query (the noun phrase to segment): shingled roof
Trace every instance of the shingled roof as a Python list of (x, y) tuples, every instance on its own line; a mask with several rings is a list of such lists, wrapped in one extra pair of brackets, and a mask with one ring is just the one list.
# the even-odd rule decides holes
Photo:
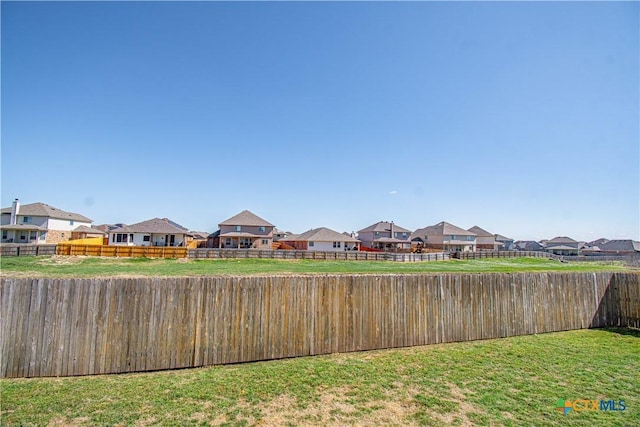
[(494, 238), (496, 237), (494, 234), (487, 231), (478, 226), (475, 226), (467, 230), (475, 234), (480, 237), (490, 237)]
[(282, 240), (287, 241), (309, 241), (330, 242), (334, 241), (349, 242), (358, 242), (361, 241), (346, 234), (341, 233), (325, 227), (319, 227), (321, 228), (311, 229), (301, 234), (287, 237)]
[(412, 234), (412, 238), (417, 237), (428, 235), (440, 236), (451, 235), (466, 235), (477, 236), (474, 232), (469, 231), (443, 221), (435, 225), (422, 228), (417, 230)]
[[(386, 232), (390, 231), (391, 225), (392, 223), (387, 221), (381, 221), (358, 231), (358, 233), (373, 231)], [(399, 226), (393, 222), (393, 226), (394, 232), (402, 232), (411, 233), (411, 231)]]
[(153, 218), (153, 219), (130, 225), (123, 225), (122, 227), (116, 228), (110, 231), (112, 233), (119, 233), (124, 232), (133, 233), (176, 234), (189, 234), (188, 229), (166, 218)]
[(607, 242), (600, 245), (601, 250), (610, 251), (631, 251), (640, 252), (640, 242), (632, 240), (626, 239), (628, 240), (612, 240)]
[(261, 226), (274, 227), (274, 225), (256, 215), (248, 210), (244, 210), (238, 214), (226, 220), (219, 224), (219, 226), (226, 225), (235, 226), (233, 225), (250, 226)]
[[(18, 215), (23, 216), (46, 217), (56, 219), (72, 220), (91, 223), (92, 220), (80, 214), (64, 211), (44, 203), (38, 202), (36, 203), (20, 205)], [(0, 214), (11, 214), (12, 207), (0, 209)]]

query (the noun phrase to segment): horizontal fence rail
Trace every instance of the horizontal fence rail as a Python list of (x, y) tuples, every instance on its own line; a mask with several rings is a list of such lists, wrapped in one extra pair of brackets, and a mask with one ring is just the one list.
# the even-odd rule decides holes
[(369, 275), (328, 275), (162, 278), (55, 279), (1, 278), (0, 301), (2, 312), (0, 343), (1, 377), (63, 376), (131, 372), (191, 367), (302, 356), (494, 338), (612, 325), (640, 327), (640, 273), (523, 273), (515, 274)]
[(558, 258), (554, 255), (546, 252), (534, 251), (486, 251), (481, 250), (474, 252), (456, 252), (452, 254), (452, 257), (458, 259), (473, 259), (496, 258), (530, 257), (537, 258)]
[(14, 244), (2, 243), (0, 246), (0, 252), (1, 256), (42, 256), (46, 255), (50, 256), (56, 254), (56, 244)]
[(190, 249), (188, 254), (189, 258), (199, 259), (242, 258), (294, 259), (338, 260), (377, 261), (392, 261), (405, 262), (426, 261), (449, 260), (449, 254), (444, 252), (438, 253), (423, 253), (425, 254), (411, 253), (373, 252), (355, 251), (342, 251), (338, 252), (320, 251), (290, 250), (263, 250), (251, 249), (247, 250), (200, 248), (198, 249)]
[(186, 258), (188, 253), (188, 248), (184, 247), (145, 246), (128, 246), (106, 245), (84, 245), (62, 244), (57, 247), (56, 255), (83, 256), (123, 257), (167, 258)]

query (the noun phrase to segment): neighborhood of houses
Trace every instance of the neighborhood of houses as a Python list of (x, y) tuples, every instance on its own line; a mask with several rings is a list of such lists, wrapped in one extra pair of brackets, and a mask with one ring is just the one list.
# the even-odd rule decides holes
[(580, 242), (568, 237), (562, 236), (540, 241), (517, 241), (488, 231), (478, 226), (465, 229), (444, 221), (412, 231), (390, 221), (381, 221), (363, 228), (356, 232), (339, 232), (326, 227), (319, 227), (297, 234), (276, 228), (272, 223), (247, 210), (241, 212), (219, 223), (219, 229), (212, 233), (190, 230), (167, 218), (154, 218), (134, 224), (110, 224), (94, 225), (92, 220), (80, 214), (65, 211), (40, 202), (22, 205), (17, 198), (11, 206), (1, 209), (1, 243), (34, 244), (54, 244), (83, 239), (100, 239), (103, 245), (192, 247), (196, 248), (301, 250), (310, 251), (439, 252), (512, 251), (543, 251), (551, 254), (568, 256), (575, 255), (625, 255), (640, 254), (640, 242), (629, 239), (621, 240), (610, 240), (603, 238), (590, 242)]

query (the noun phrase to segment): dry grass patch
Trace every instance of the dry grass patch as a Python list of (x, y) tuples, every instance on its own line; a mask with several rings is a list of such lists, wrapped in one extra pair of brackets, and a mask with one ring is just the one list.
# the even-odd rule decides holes
[(301, 407), (297, 399), (289, 395), (282, 395), (259, 407), (261, 414), (260, 425), (271, 426), (296, 425), (316, 425), (333, 426), (356, 425), (361, 426), (400, 425), (405, 426), (418, 425), (410, 419), (417, 408), (406, 399), (398, 399), (390, 393), (388, 400), (374, 400), (359, 404), (352, 400), (353, 390), (347, 387), (340, 387), (326, 390), (318, 394), (319, 400)]

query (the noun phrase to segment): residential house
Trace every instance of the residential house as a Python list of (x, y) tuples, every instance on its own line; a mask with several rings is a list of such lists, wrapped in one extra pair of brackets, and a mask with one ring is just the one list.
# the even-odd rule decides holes
[(542, 251), (544, 250), (544, 246), (539, 243), (540, 242), (532, 241), (523, 241), (519, 240), (519, 241), (514, 242), (514, 249), (520, 251)]
[(419, 229), (413, 232), (410, 238), (411, 241), (418, 244), (427, 249), (435, 249), (453, 252), (475, 252), (477, 243), (476, 234), (472, 232), (443, 221), (438, 224)]
[(294, 234), (288, 231), (284, 231), (277, 228), (274, 228), (273, 233), (273, 241), (276, 242), (281, 240), (292, 234)]
[(498, 250), (505, 251), (511, 251), (515, 249), (514, 242), (513, 238), (509, 238), (499, 234), (495, 234), (495, 241), (501, 245), (498, 248)]
[(74, 240), (92, 238), (104, 238), (108, 234), (101, 230), (94, 227), (89, 227), (85, 225), (82, 225), (75, 228), (72, 232), (71, 239)]
[(220, 230), (218, 237), (218, 248), (249, 249), (272, 249), (274, 225), (247, 210), (245, 210), (219, 224)]
[(358, 238), (361, 242), (361, 245), (370, 248), (387, 251), (411, 250), (411, 243), (410, 239), (411, 231), (394, 224), (394, 222), (381, 221), (358, 231)]
[(186, 246), (192, 239), (192, 234), (184, 227), (166, 218), (153, 218), (153, 219), (130, 225), (122, 225), (109, 231), (108, 245), (135, 246)]
[(15, 199), (11, 207), (1, 209), (0, 229), (2, 243), (11, 243), (52, 244), (71, 240), (73, 230), (80, 226), (91, 227), (92, 220), (78, 213), (67, 212), (44, 203), (39, 202), (30, 204), (21, 205), (18, 199)]
[(325, 227), (318, 228), (309, 230), (301, 234), (288, 236), (281, 241), (293, 247), (298, 250), (319, 251), (327, 251), (331, 252), (359, 250), (360, 240), (347, 233), (340, 233)]
[(547, 252), (552, 253), (556, 255), (567, 255), (565, 256), (579, 255), (579, 243), (573, 239), (565, 236), (559, 236), (547, 241), (544, 250)]
[(477, 250), (482, 250), (497, 251), (501, 245), (500, 243), (496, 242), (495, 235), (485, 230), (478, 226), (474, 226), (467, 230), (475, 234), (476, 234), (476, 246)]
[(635, 255), (640, 254), (640, 242), (628, 239), (623, 240), (612, 240), (602, 244), (599, 246), (601, 255)]

